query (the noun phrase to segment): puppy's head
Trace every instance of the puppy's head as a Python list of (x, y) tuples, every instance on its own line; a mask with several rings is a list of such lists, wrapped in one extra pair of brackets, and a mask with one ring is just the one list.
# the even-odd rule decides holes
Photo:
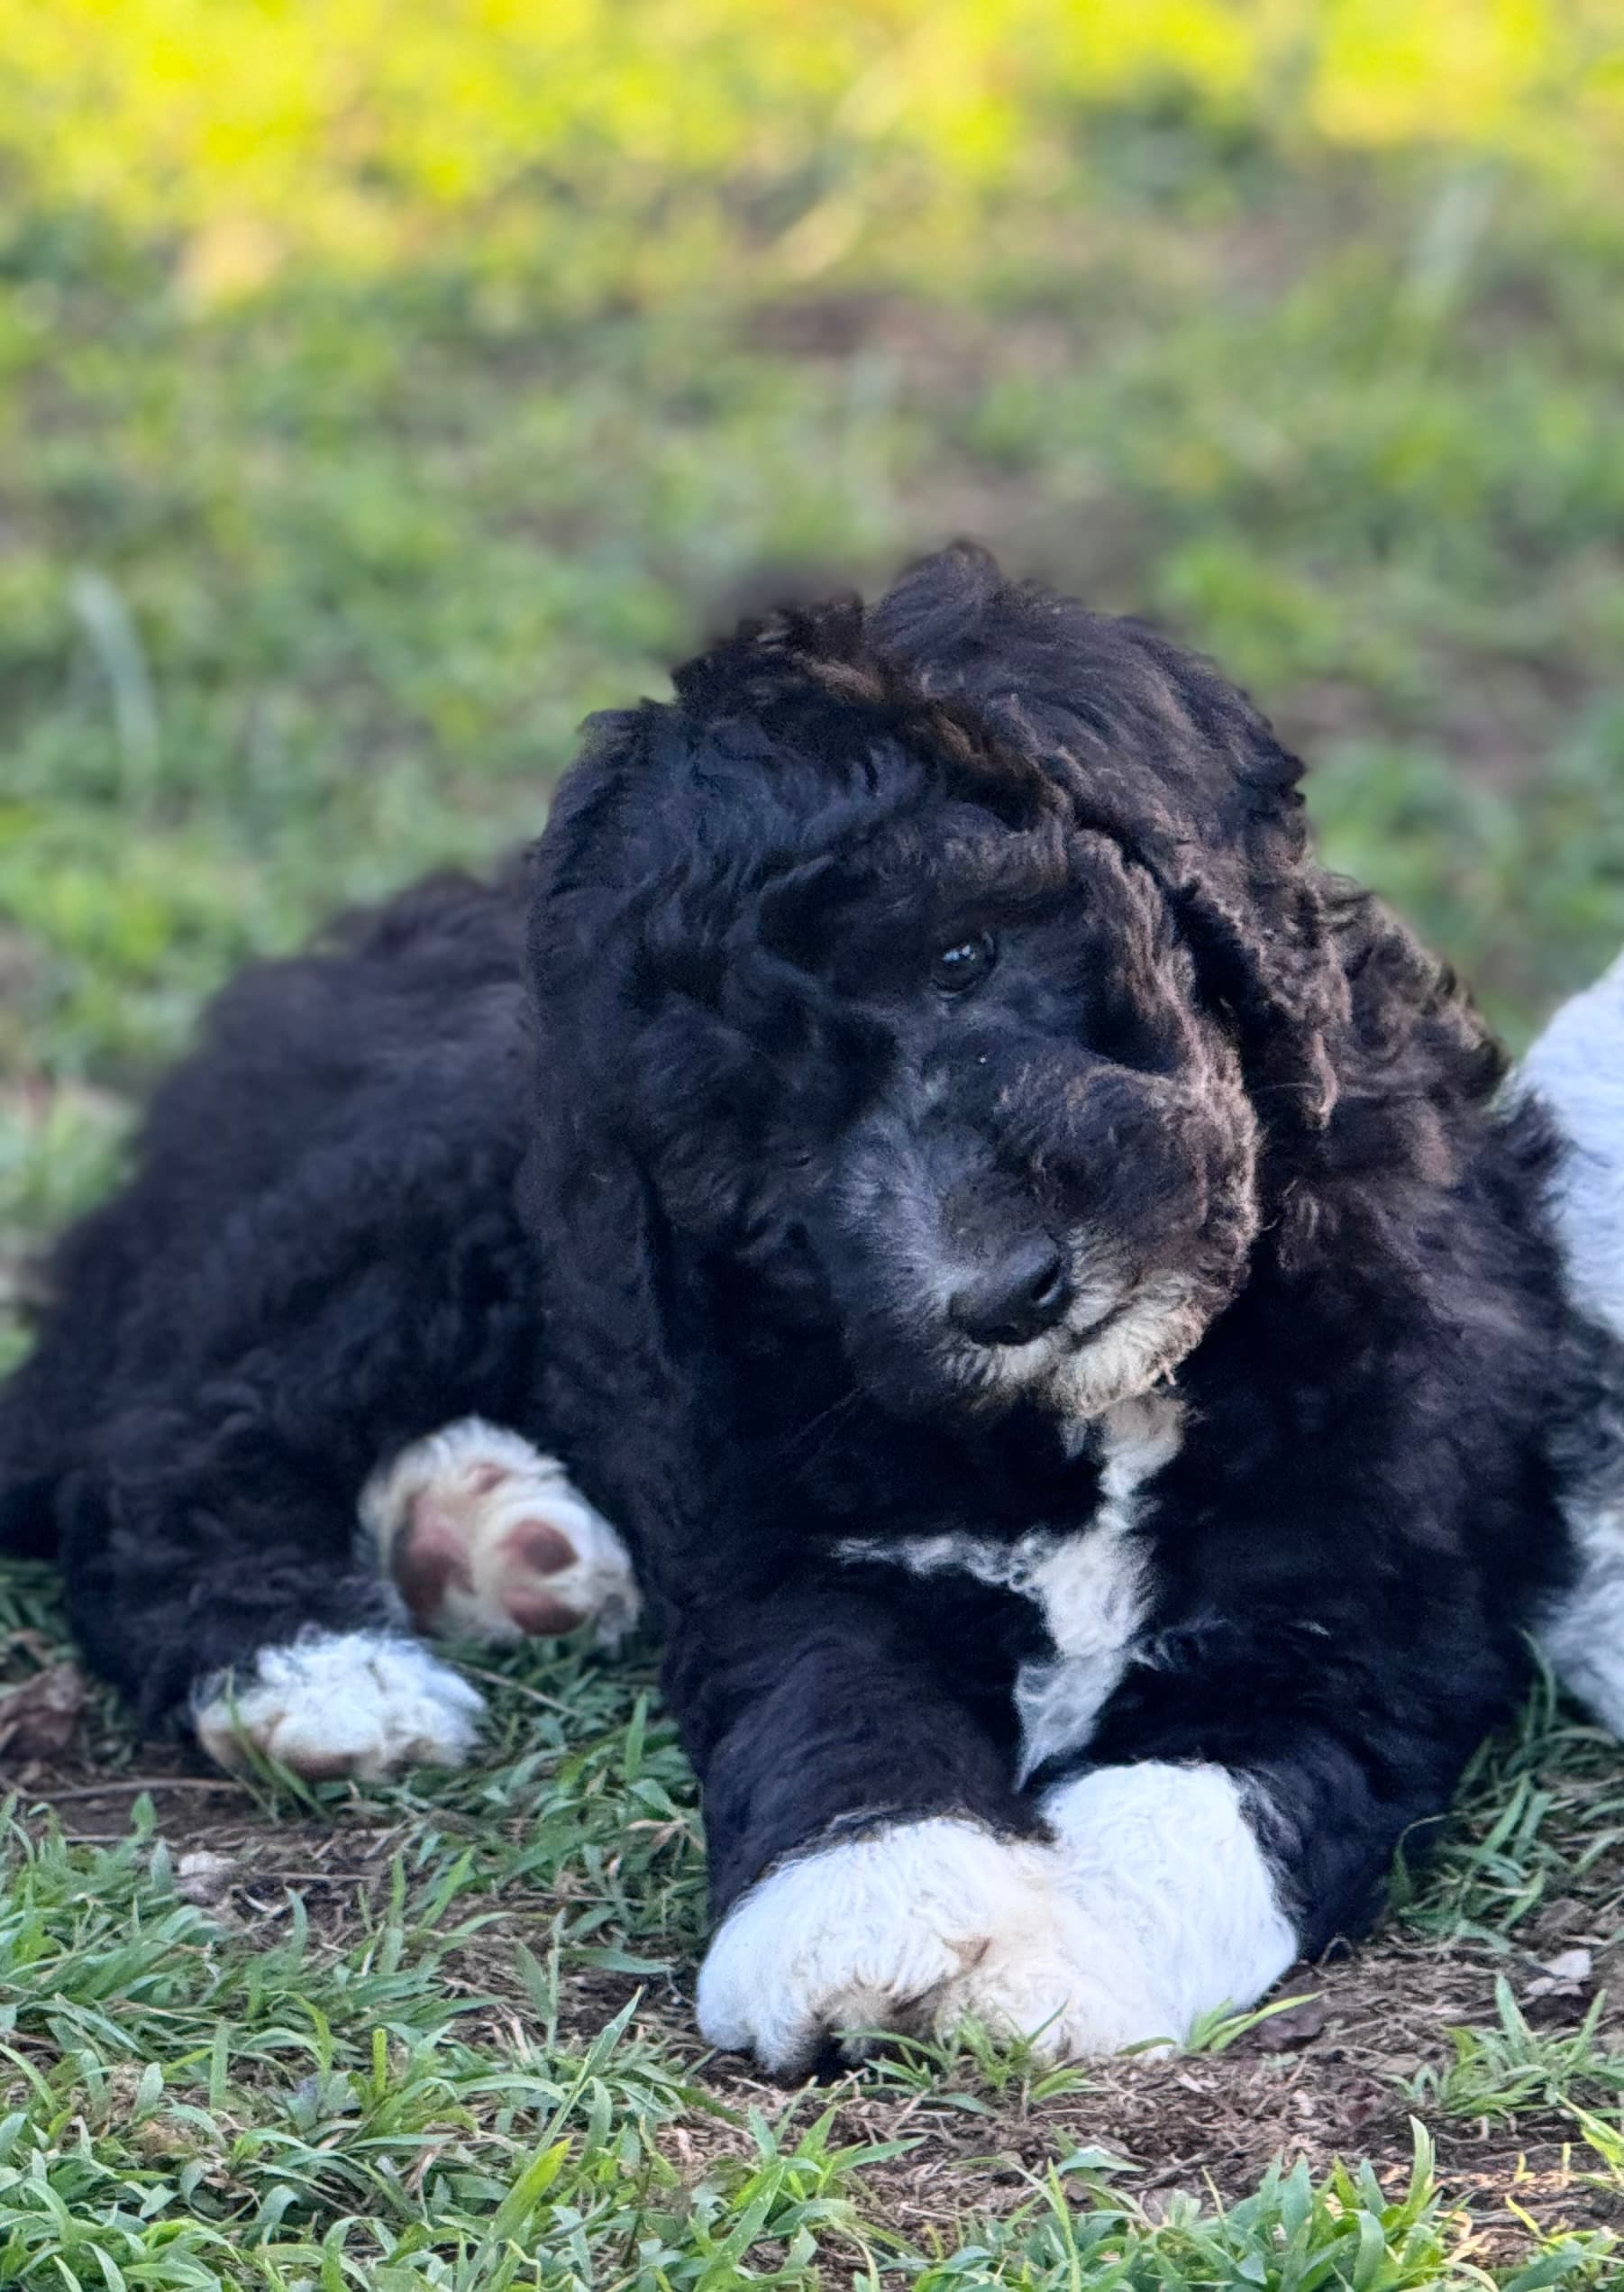
[(543, 1019), (576, 1099), (639, 1164), (660, 1214), (716, 1283), (741, 1339), (797, 1327), (840, 1345), (860, 1385), (896, 1413), (987, 1415), (1021, 1402), (1078, 1420), (1146, 1388), (1182, 1359), (1244, 1281), (1262, 1214), (1264, 1149), (1326, 1120), (1335, 1091), (1324, 1038), (1341, 1016), (1342, 974), (1327, 954), (1316, 881), (1303, 864), (1295, 762), (1216, 672), (1145, 630), (1004, 580), (982, 553), (961, 549), (918, 567), (869, 613), (849, 601), (750, 626), (678, 675), (678, 703), (604, 721), (563, 790), (543, 843), (534, 952)]

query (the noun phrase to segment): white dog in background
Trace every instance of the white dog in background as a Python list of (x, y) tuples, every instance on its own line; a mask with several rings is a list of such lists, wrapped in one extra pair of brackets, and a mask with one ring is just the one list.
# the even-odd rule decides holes
[(1563, 1006), (1530, 1050), (1520, 1069), (1520, 1083), (1537, 1091), (1554, 1111), (1572, 1146), (1559, 1195), (1559, 1219), (1569, 1255), (1575, 1292), (1589, 1310), (1624, 1337), (1624, 954), (1600, 981)]
[[(1563, 1005), (1526, 1056), (1513, 1087), (1537, 1091), (1554, 1114), (1569, 1145), (1555, 1201), (1574, 1294), (1583, 1307), (1624, 1342), (1624, 958), (1622, 954), (1596, 985)], [(1540, 1636), (1556, 1673), (1615, 1732), (1624, 1737), (1624, 1363), (1594, 1415), (1595, 1453), (1572, 1515), (1583, 1567), (1576, 1584), (1548, 1618)]]

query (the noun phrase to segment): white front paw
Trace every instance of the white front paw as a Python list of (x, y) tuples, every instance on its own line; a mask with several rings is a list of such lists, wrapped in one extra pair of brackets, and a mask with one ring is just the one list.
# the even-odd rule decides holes
[(1276, 1981), (1298, 1955), (1298, 1937), (1284, 1895), (1282, 1881), (1265, 1852), (1257, 1827), (1265, 1812), (1262, 1787), (1213, 1764), (1150, 1761), (1097, 1768), (1057, 1785), (1045, 1797), (1044, 1813), (1054, 1831), (1057, 1882), (1094, 1939), (1095, 1961), (1103, 1968), (1115, 1965), (1128, 1987), (1148, 1988), (1159, 2003), (1161, 2032), (1182, 2044), (1199, 2018), (1221, 2008), (1247, 2008)]
[(828, 1846), (770, 1874), (734, 1905), (714, 1938), (698, 1981), (698, 2025), (709, 2043), (751, 2053), (780, 2076), (806, 2070), (833, 2039), (851, 2059), (862, 2050), (862, 2033), (883, 2031), (941, 2036), (972, 2017), (1001, 2037), (1026, 2037), (1050, 2058), (1073, 2058), (1174, 2034), (1132, 1969), (1098, 1941), (1058, 1886), (1053, 1854), (1041, 1845), (1001, 1840), (966, 1820), (939, 1816)]
[(424, 1647), (403, 1634), (374, 1631), (336, 1633), (309, 1630), (289, 1644), (260, 1650), (251, 1669), (205, 1682), (193, 1700), (193, 1724), (202, 1747), (224, 1767), (242, 1768), (252, 1749), (313, 1780), (351, 1776), (371, 1781), (415, 1766), (459, 1766), (467, 1758), (476, 1738), (484, 1700), (467, 1680)]

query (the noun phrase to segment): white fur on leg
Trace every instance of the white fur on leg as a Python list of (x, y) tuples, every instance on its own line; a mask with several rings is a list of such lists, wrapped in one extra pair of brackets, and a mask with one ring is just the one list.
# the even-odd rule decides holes
[(1221, 1767), (1149, 1762), (1100, 1768), (1055, 1786), (1044, 1800), (1044, 1812), (1055, 1834), (1063, 1889), (1090, 1934), (1093, 1962), (1126, 1967), (1144, 2005), (1135, 2009), (1138, 2034), (1184, 2042), (1199, 2016), (1225, 2005), (1248, 2007), (1275, 1982), (1298, 1954), (1298, 1940), (1233, 1774)]
[(361, 1523), (421, 1628), (443, 1636), (464, 1636), (498, 1642), (570, 1630), (591, 1621), (600, 1641), (612, 1646), (636, 1619), (641, 1603), (627, 1553), (614, 1530), (572, 1485), (561, 1464), (511, 1431), (470, 1417), (412, 1444), (370, 1476), (358, 1503)]
[[(1553, 1202), (1571, 1287), (1580, 1305), (1624, 1339), (1624, 960), (1622, 956), (1595, 985), (1561, 1008), (1523, 1061), (1514, 1087), (1538, 1091), (1568, 1142)], [(1566, 1509), (1580, 1565), (1578, 1576), (1545, 1618), (1537, 1636), (1557, 1677), (1614, 1733), (1624, 1738), (1624, 1362), (1621, 1358), (1603, 1422), (1583, 1428), (1571, 1465), (1583, 1477)]]
[(485, 1703), (477, 1690), (455, 1670), (406, 1634), (385, 1631), (326, 1632), (310, 1629), (288, 1645), (260, 1649), (251, 1670), (205, 1682), (194, 1697), (193, 1721), (199, 1741), (213, 1758), (228, 1769), (244, 1766), (249, 1746), (313, 1780), (346, 1775), (373, 1780), (416, 1765), (462, 1765), (473, 1746)]
[(752, 2051), (769, 2071), (789, 2076), (807, 2069), (827, 2040), (842, 2032), (886, 2031), (943, 2035), (971, 2016), (1001, 2036), (1026, 2036), (1054, 2059), (1110, 2050), (1143, 2038), (1169, 2035), (1138, 1968), (1105, 1936), (1097, 1936), (1064, 1895), (1059, 1859), (1046, 1845), (1000, 1840), (967, 1820), (937, 1816), (826, 1846), (770, 1874), (734, 1905), (713, 1940), (699, 1977), (698, 2003), (700, 2032), (717, 2047)]

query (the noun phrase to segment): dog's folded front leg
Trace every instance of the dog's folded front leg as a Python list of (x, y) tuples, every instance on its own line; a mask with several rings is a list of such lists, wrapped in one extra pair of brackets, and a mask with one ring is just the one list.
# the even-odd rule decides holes
[[(972, 2017), (1004, 2036), (1030, 2035), (1051, 2052), (1071, 2051), (1075, 2022), (1099, 2027), (1114, 2011), (1033, 1808), (1014, 1792), (1008, 1747), (997, 1744), (895, 1616), (836, 1586), (676, 1619), (666, 1678), (702, 1780), (718, 1925), (699, 1979), (699, 2023), (712, 2043), (753, 2053), (771, 2072), (798, 2074), (835, 2052), (853, 2056), (877, 2030), (939, 2034)], [(1140, 2031), (1113, 2023), (1118, 2043)]]
[(700, 2026), (713, 2042), (752, 2051), (771, 2070), (794, 2073), (835, 2050), (851, 2055), (875, 2029), (940, 2034), (970, 2018), (1063, 2059), (1186, 2041), (1205, 2015), (1252, 2006), (1294, 1961), (1368, 1925), (1400, 1842), (1445, 1810), (1474, 1727), (1439, 1707), (1366, 1742), (1329, 1728), (1281, 1681), (1279, 1703), (1252, 1717), (1236, 1682), (1210, 1682), (1219, 1705), (1183, 1708), (1200, 1683), (1151, 1680), (1100, 1730), (1101, 1763), (1039, 1782), (1028, 1802), (1012, 1797), (1001, 1751), (922, 1654), (901, 1647), (901, 1625), (835, 1601), (814, 1617), (794, 1603), (759, 1611), (760, 1658), (727, 1660), (712, 1630), (690, 1635), (689, 1733), (705, 1785), (721, 1920), (699, 1980)]

